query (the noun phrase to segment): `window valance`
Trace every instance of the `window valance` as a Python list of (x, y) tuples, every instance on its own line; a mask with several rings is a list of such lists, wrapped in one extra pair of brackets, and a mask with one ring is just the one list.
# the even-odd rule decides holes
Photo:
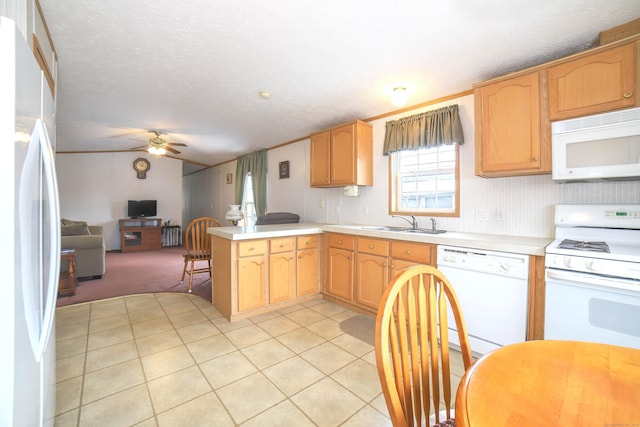
[(384, 144), (383, 154), (388, 155), (393, 152), (407, 150), (413, 150), (457, 143), (464, 144), (464, 137), (457, 104), (435, 110), (387, 122)]

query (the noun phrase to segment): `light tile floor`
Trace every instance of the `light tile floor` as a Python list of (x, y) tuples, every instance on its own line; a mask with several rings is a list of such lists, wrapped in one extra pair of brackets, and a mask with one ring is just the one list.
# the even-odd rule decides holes
[(57, 426), (368, 426), (391, 426), (377, 375), (374, 350), (371, 345), (342, 332), (338, 324), (356, 313), (336, 304), (319, 299), (264, 315), (230, 323), (209, 303), (198, 296), (176, 293), (161, 293), (128, 296), (57, 308)]

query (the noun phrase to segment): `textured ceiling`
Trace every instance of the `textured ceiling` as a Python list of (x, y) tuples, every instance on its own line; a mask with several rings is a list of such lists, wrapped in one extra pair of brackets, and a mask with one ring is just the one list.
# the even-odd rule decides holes
[[(640, 0), (282, 0), (278, 1), (166, 0), (40, 0), (59, 57), (57, 133), (58, 151), (125, 150), (140, 146), (150, 136), (143, 129), (159, 128), (169, 131), (168, 138), (189, 144), (178, 157), (185, 159), (185, 172), (201, 168), (190, 161), (213, 166), (249, 152), (305, 137), (310, 133), (357, 118), (365, 119), (393, 111), (389, 98), (393, 87), (403, 85), (409, 90), (409, 106), (470, 89), (472, 84), (582, 50), (594, 44), (600, 31), (640, 17)], [(259, 91), (270, 91), (271, 99), (261, 99)]]

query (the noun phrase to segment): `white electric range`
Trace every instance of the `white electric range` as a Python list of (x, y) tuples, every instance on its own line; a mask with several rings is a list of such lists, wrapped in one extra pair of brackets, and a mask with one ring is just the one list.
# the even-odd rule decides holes
[(597, 342), (640, 348), (640, 205), (555, 205), (555, 240), (546, 248), (545, 265), (546, 290), (545, 309), (545, 339), (561, 339)]

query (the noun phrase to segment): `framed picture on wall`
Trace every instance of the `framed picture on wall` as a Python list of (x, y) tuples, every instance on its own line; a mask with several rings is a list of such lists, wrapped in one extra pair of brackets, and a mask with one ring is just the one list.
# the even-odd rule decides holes
[(232, 173), (228, 173), (227, 175), (226, 173), (226, 183), (228, 184), (232, 184), (233, 180), (233, 175)]
[(285, 179), (289, 178), (289, 161), (284, 161), (279, 163), (279, 178), (281, 179)]

